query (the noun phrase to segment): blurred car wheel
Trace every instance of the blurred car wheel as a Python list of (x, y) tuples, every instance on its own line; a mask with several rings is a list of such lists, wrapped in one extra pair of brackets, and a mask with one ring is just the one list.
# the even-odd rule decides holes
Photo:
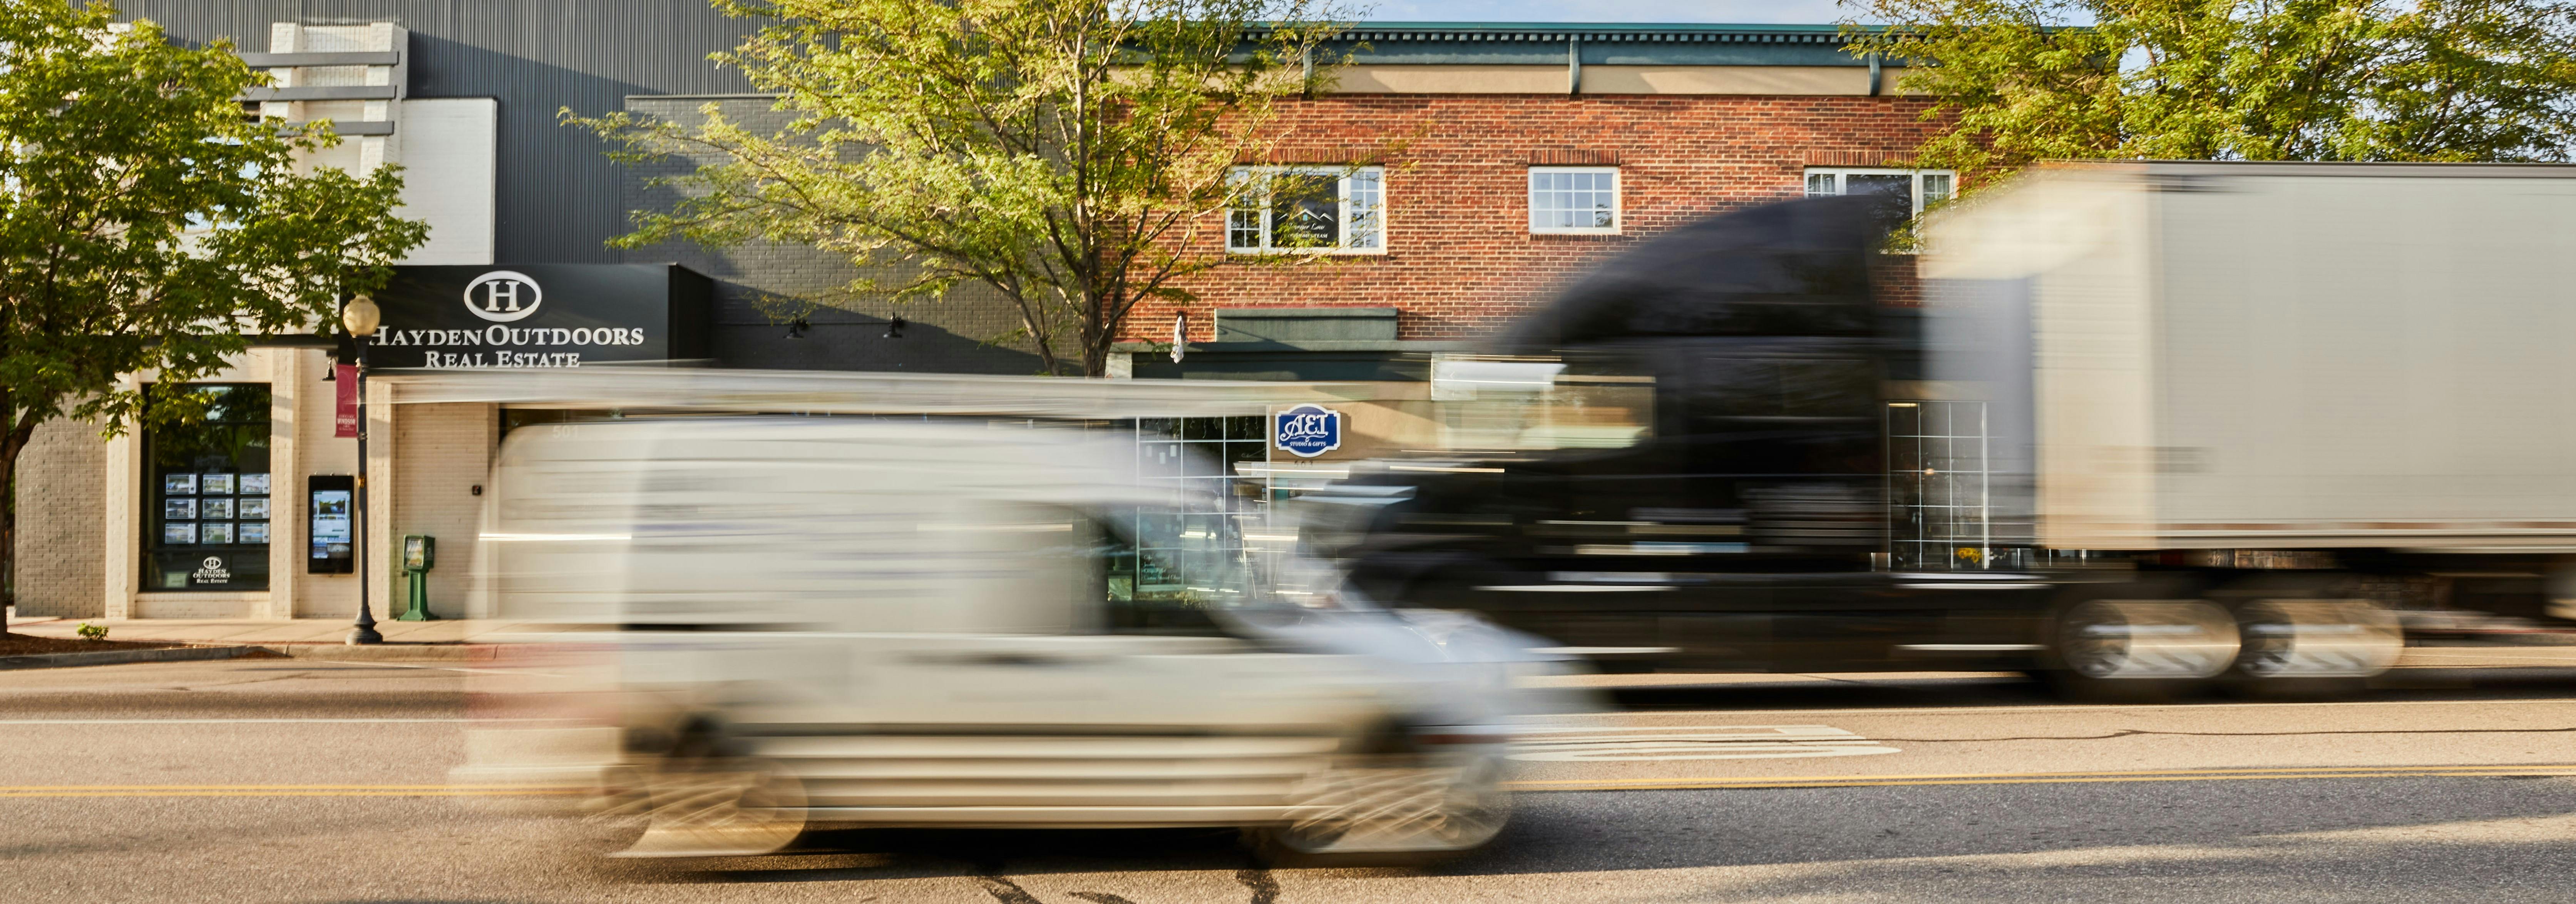
[(618, 858), (675, 858), (753, 856), (777, 852), (795, 841), (806, 829), (805, 800), (800, 781), (763, 761), (749, 758), (672, 758), (644, 776), (639, 793), (599, 817), (601, 823), (640, 822), (642, 831), (623, 849), (607, 856)]
[(1305, 792), (1300, 816), (1291, 822), (1254, 833), (1255, 850), (1270, 863), (1294, 866), (1412, 866), (1478, 848), (1496, 836), (1508, 821), (1512, 806), (1498, 759), (1490, 755), (1403, 753), (1353, 757), (1315, 779)]

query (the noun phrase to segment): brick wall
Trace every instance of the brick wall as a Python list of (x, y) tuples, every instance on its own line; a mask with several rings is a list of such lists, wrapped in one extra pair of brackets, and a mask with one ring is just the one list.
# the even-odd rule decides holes
[(1873, 259), (1871, 269), (1873, 292), (1880, 304), (1897, 307), (1920, 307), (1922, 303), (1922, 287), (1917, 265), (1919, 259), (1912, 255), (1882, 255)]
[[(1281, 140), (1268, 163), (1347, 163), (1375, 151), (1390, 150), (1386, 164), (1386, 254), (1342, 256), (1291, 267), (1238, 265), (1199, 275), (1189, 285), (1203, 308), (1269, 306), (1394, 306), (1403, 309), (1400, 339), (1449, 339), (1475, 336), (1495, 329), (1623, 243), (1730, 208), (1802, 194), (1806, 165), (1900, 165), (1932, 128), (1918, 118), (1929, 102), (1918, 98), (1665, 95), (1563, 97), (1522, 95), (1369, 95), (1327, 97), (1287, 104), (1276, 127)], [(1622, 236), (1531, 235), (1527, 227), (1526, 168), (1532, 164), (1616, 165), (1622, 168)], [(1141, 304), (1124, 331), (1133, 340), (1168, 341), (1173, 307)], [(1223, 247), (1222, 219), (1212, 214), (1194, 235), (1195, 248), (1212, 254)], [(1193, 341), (1213, 339), (1213, 317), (1192, 316)]]
[(104, 556), (106, 447), (95, 425), (58, 419), (40, 425), (18, 460), (16, 495), (18, 561), (15, 579), (20, 616), (104, 617)]
[[(464, 617), (471, 584), (483, 501), (489, 496), (474, 495), (473, 487), (486, 483), (499, 428), (495, 406), (478, 403), (400, 404), (395, 422), (394, 512), (386, 542), (370, 552), (377, 562), (394, 563), (404, 535), (423, 533), (437, 538), (438, 548), (428, 587), (432, 613), (447, 618)], [(408, 606), (404, 580), (388, 566), (388, 584), (392, 589), (387, 607), (377, 611), (385, 619), (401, 614)]]

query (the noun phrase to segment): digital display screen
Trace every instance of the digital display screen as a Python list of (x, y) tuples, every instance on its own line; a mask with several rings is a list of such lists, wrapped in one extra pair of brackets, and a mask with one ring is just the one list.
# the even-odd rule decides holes
[(309, 544), (308, 573), (350, 573), (354, 571), (353, 547), (355, 535), (353, 478), (345, 475), (314, 475), (309, 478)]

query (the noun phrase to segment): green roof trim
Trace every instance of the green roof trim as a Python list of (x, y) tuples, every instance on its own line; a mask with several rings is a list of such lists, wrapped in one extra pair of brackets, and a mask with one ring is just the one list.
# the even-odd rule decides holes
[[(1569, 51), (1577, 53), (1585, 65), (1866, 66), (1866, 61), (1845, 52), (1847, 28), (1838, 24), (1603, 23), (1431, 22), (1357, 22), (1345, 25), (1330, 43), (1343, 46), (1361, 45), (1350, 62), (1366, 65), (1506, 64), (1513, 65), (1567, 64)], [(1875, 31), (1881, 26), (1853, 26), (1852, 30)]]
[[(1349, 40), (1563, 40), (1575, 37), (1590, 40), (1698, 42), (1715, 41), (1748, 43), (1811, 42), (1842, 43), (1845, 26), (1833, 24), (1596, 23), (1424, 22), (1358, 22), (1345, 25), (1338, 37)], [(1860, 31), (1880, 31), (1884, 26), (1851, 26)]]
[[(1577, 34), (1609, 34), (1686, 36), (1705, 35), (1838, 35), (1845, 26), (1836, 23), (1794, 24), (1654, 23), (1507, 22), (1383, 22), (1363, 21), (1345, 24), (1344, 29), (1349, 32), (1406, 31), (1464, 33), (1522, 34), (1536, 32), (1560, 35)], [(1879, 30), (1884, 26), (1863, 25), (1854, 27), (1863, 30)]]

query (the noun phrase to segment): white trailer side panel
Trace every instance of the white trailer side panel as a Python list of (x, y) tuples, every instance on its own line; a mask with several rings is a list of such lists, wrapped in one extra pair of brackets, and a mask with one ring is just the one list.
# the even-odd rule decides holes
[(2157, 182), (2156, 505), (2165, 547), (2576, 545), (2576, 305), (2576, 286), (2565, 269), (2576, 257), (2576, 178), (2445, 176), (2440, 169), (2347, 167), (2279, 171), (2257, 166), (2147, 176)]
[(2576, 331), (2576, 284), (2564, 272), (2576, 255), (2576, 167), (2154, 163), (2060, 168), (2030, 175), (1934, 225), (1934, 280), (1991, 286), (2018, 279), (2031, 310), (2036, 512), (2043, 546), (2100, 549), (2368, 547), (2576, 549)]

